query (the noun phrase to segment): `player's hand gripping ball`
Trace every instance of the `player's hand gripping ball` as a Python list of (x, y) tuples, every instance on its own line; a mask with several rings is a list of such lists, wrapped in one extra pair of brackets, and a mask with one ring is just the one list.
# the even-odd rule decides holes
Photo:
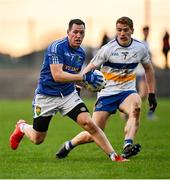
[(104, 88), (106, 84), (106, 81), (104, 76), (102, 72), (98, 70), (93, 70), (95, 71), (91, 71), (85, 74), (85, 78), (84, 82), (85, 86), (86, 89), (92, 92), (97, 92)]

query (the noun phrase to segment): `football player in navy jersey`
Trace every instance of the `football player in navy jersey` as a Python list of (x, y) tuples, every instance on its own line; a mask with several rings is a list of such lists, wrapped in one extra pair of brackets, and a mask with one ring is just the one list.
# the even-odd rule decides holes
[[(86, 67), (83, 72), (86, 73), (93, 69), (100, 68), (104, 75), (106, 80), (106, 85), (97, 95), (97, 102), (96, 102), (92, 118), (99, 127), (104, 130), (108, 119), (113, 114), (118, 110), (126, 115), (127, 119), (124, 130), (125, 137), (124, 138), (122, 157), (129, 158), (135, 155), (139, 152), (141, 148), (141, 144), (134, 144), (134, 139), (137, 132), (139, 128), (140, 121), (141, 99), (139, 95), (136, 90), (136, 68), (139, 63), (144, 67), (145, 72), (147, 81), (149, 106), (150, 111), (154, 112), (157, 106), (157, 103), (155, 95), (155, 79), (154, 72), (150, 57), (148, 51), (147, 47), (141, 42), (131, 37), (134, 31), (133, 25), (133, 21), (128, 17), (122, 17), (117, 20), (116, 25), (116, 37), (105, 45), (98, 51), (96, 55)], [(91, 136), (87, 131), (83, 131), (69, 141), (65, 142), (63, 146), (57, 151), (56, 156), (61, 158), (65, 158), (72, 149), (78, 145), (94, 141)]]
[[(72, 119), (76, 122), (83, 128), (90, 133), (93, 139), (98, 146), (108, 155), (109, 155), (112, 161), (125, 161), (127, 160), (116, 154), (116, 153), (109, 142), (107, 138), (101, 129), (93, 122), (91, 118), (88, 110), (86, 106), (76, 90), (75, 83), (82, 81), (91, 84), (96, 87), (102, 83), (102, 77), (99, 75), (97, 75), (92, 71), (82, 74), (80, 72), (83, 64), (85, 60), (85, 54), (83, 50), (80, 46), (82, 42), (85, 35), (85, 24), (82, 20), (78, 19), (74, 19), (69, 22), (67, 33), (67, 37), (63, 39), (56, 41), (49, 45), (46, 51), (37, 87), (35, 91), (35, 96), (33, 102), (33, 109), (34, 113), (33, 120), (33, 125), (29, 125), (25, 120), (19, 120), (16, 125), (16, 127), (10, 137), (10, 145), (12, 149), (16, 150), (25, 134), (34, 144), (41, 144), (44, 140), (46, 136), (48, 129), (49, 124), (52, 118), (58, 111), (64, 116), (66, 115)], [(71, 144), (68, 145), (71, 147)]]

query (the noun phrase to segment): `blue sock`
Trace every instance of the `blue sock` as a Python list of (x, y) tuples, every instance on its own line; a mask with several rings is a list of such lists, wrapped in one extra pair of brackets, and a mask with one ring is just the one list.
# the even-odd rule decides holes
[(74, 145), (70, 142), (72, 141), (67, 141), (65, 144), (65, 148), (68, 150), (70, 150), (74, 148)]
[(74, 147), (72, 143), (70, 142), (72, 141), (69, 141), (69, 145), (70, 149), (73, 149)]
[(133, 144), (133, 140), (131, 139), (125, 139), (124, 142), (124, 148), (129, 145), (132, 144)]

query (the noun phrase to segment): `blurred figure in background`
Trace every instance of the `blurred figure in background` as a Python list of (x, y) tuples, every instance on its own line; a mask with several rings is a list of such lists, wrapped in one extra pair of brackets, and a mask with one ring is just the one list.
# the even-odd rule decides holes
[(110, 40), (109, 35), (108, 37), (107, 33), (103, 33), (105, 34), (103, 35), (101, 43), (100, 48), (104, 45), (107, 44)]
[[(138, 92), (142, 100), (145, 100), (147, 97), (147, 87), (146, 83), (145, 72), (142, 65), (140, 64), (139, 64), (136, 70), (137, 80), (137, 86)], [(150, 27), (147, 26), (143, 27), (142, 32), (143, 30), (143, 35), (144, 37), (142, 42), (147, 48), (151, 59), (151, 53), (147, 39), (148, 39), (149, 32), (149, 28)]]
[(166, 31), (163, 37), (163, 46), (162, 51), (164, 55), (165, 59), (165, 69), (168, 69), (168, 53), (170, 49), (169, 38), (169, 33)]
[[(145, 101), (147, 97), (148, 94), (147, 85), (145, 74), (145, 71), (142, 65), (140, 64), (138, 64), (138, 66), (136, 70), (136, 74), (137, 78), (136, 77), (137, 89), (139, 94), (143, 102), (144, 101)], [(142, 30), (143, 34), (143, 38), (142, 42), (145, 46), (147, 49), (151, 60), (152, 62), (152, 55), (148, 42), (149, 30), (150, 32), (149, 26), (144, 26)], [(153, 111), (148, 111), (147, 116), (148, 119), (151, 120), (155, 119), (156, 117)]]
[[(94, 57), (99, 49), (110, 41), (110, 39), (106, 32), (104, 32), (102, 37), (101, 42), (99, 46), (99, 47), (93, 49), (92, 55), (94, 55), (92, 57)], [(91, 58), (91, 59), (92, 59), (93, 58)]]

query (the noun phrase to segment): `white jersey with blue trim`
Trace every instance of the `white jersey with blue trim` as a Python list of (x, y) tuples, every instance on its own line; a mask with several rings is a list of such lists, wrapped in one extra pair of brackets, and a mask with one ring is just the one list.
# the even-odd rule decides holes
[[(143, 76), (145, 75), (145, 71), (142, 65), (140, 64), (139, 64), (136, 69), (136, 73), (138, 77)], [(152, 60), (152, 56), (149, 46), (148, 42), (145, 40), (143, 40), (142, 43), (144, 44), (147, 49), (150, 56), (151, 61)]]
[(138, 41), (139, 40), (132, 39), (131, 43), (127, 46), (122, 46), (118, 43), (117, 39), (113, 39), (100, 49), (96, 55), (91, 61), (91, 63), (95, 65), (96, 67), (100, 67), (106, 79), (106, 87), (103, 89), (98, 93), (98, 97), (114, 95), (120, 93), (124, 91), (135, 90), (136, 92), (136, 72), (135, 70), (139, 62), (140, 63), (149, 63), (150, 61), (150, 57), (147, 49), (142, 42)]
[(51, 44), (49, 46), (46, 51), (43, 63), (37, 88), (35, 92), (36, 94), (40, 94), (52, 96), (65, 96), (71, 93), (75, 90), (75, 83), (73, 82), (61, 83), (63, 82), (55, 82), (52, 76), (50, 68), (50, 64), (63, 64), (63, 71), (65, 71), (69, 73), (76, 74), (80, 72), (83, 64), (85, 60), (85, 54), (84, 50), (80, 47), (76, 49), (71, 48), (68, 41), (67, 37), (61, 40), (55, 41)]

